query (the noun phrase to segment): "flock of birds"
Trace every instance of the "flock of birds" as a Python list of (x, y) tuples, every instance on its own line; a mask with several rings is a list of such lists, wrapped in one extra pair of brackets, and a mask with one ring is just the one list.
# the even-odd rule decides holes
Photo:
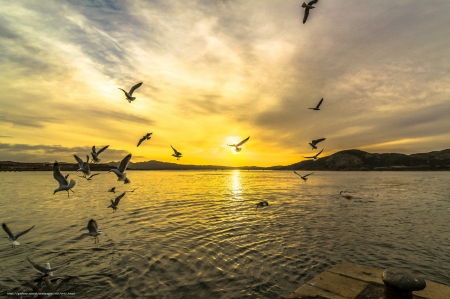
[[(66, 284), (71, 277), (65, 278), (58, 278), (56, 285), (51, 282), (56, 280), (56, 278), (51, 278), (53, 272), (61, 268), (52, 268), (48, 262), (45, 267), (37, 264), (27, 257), (28, 261), (35, 270), (42, 274), (40, 277), (32, 281), (24, 281), (36, 291), (41, 291), (41, 283), (45, 282), (51, 291), (56, 291), (65, 284)], [(68, 181), (69, 173), (65, 176), (61, 173), (59, 163), (55, 161), (53, 167), (53, 177), (60, 185), (54, 190), (53, 194), (66, 190), (69, 198), (71, 192), (75, 192), (71, 189), (76, 185), (76, 181), (72, 179)], [(127, 177), (126, 170), (133, 154), (130, 153), (122, 159), (117, 168), (111, 169), (108, 173), (113, 172), (117, 177), (117, 181), (123, 181), (125, 185), (131, 182)], [(89, 182), (100, 173), (91, 174), (89, 163), (89, 155), (86, 155), (86, 162), (76, 155), (73, 155), (79, 167), (76, 172), (82, 172), (83, 176), (78, 176), (84, 178)], [(97, 223), (94, 219), (90, 219), (86, 227), (88, 231), (83, 233), (80, 237), (90, 236), (94, 238), (94, 244), (99, 242), (98, 236), (106, 234), (99, 229)], [(19, 245), (18, 238), (24, 235), (33, 229), (35, 225), (17, 234), (13, 234), (7, 224), (3, 222), (2, 227), (7, 234), (7, 238), (11, 243), (13, 248)], [(138, 88), (142, 86), (143, 81), (134, 85), (128, 92), (122, 88), (118, 88), (124, 92), (127, 101), (131, 103), (137, 99), (133, 95)], [(91, 151), (92, 163), (98, 163), (102, 160), (98, 156), (105, 151), (110, 145), (106, 145), (98, 150), (93, 146)], [(126, 192), (133, 192), (137, 189), (130, 191), (125, 191), (114, 199), (111, 199), (111, 204), (106, 208), (112, 208), (113, 213), (117, 210), (120, 200), (125, 196)], [(318, 0), (314, 0), (307, 3), (303, 3), (302, 7), (305, 8), (303, 22), (305, 23), (309, 15), (309, 10), (316, 8), (312, 5), (317, 4)], [(250, 136), (238, 143), (228, 144), (235, 152), (240, 152), (244, 144), (249, 140)], [(151, 139), (153, 133), (148, 133), (138, 140), (137, 148), (145, 141)], [(317, 149), (317, 144), (325, 140), (327, 138), (319, 138), (308, 143), (313, 149)], [(172, 156), (178, 160), (182, 157), (182, 153), (178, 151), (171, 145), (173, 152)], [(294, 171), (300, 178), (306, 182), (309, 176), (315, 173), (314, 172), (302, 175)], [(269, 205), (267, 201), (263, 201), (256, 204), (256, 210)], [(314, 108), (307, 108), (318, 112), (323, 102), (323, 97)], [(318, 157), (323, 151), (323, 149), (315, 155), (304, 157), (316, 161)], [(349, 195), (342, 195), (348, 191), (341, 191), (340, 195), (348, 199), (353, 197)], [(116, 193), (116, 187), (112, 187), (108, 192)], [(36, 286), (34, 282), (38, 283)]]

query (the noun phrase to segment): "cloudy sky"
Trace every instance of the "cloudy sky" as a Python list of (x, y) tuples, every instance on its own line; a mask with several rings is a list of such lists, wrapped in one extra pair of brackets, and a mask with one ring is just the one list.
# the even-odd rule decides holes
[[(170, 144), (184, 154), (180, 162), (185, 164), (246, 165), (286, 165), (303, 160), (302, 156), (317, 153), (307, 144), (313, 139), (328, 138), (318, 146), (325, 148), (322, 157), (344, 149), (359, 149), (371, 152), (395, 152), (408, 154), (450, 148), (450, 5), (447, 0), (426, 1), (392, 0), (320, 0), (303, 25), (302, 0), (240, 0), (54, 1), (11, 1), (2, 1), (0, 16), (0, 160), (29, 161), (59, 161), (74, 162), (73, 154), (85, 156), (92, 146), (111, 145), (101, 156), (104, 162), (120, 159), (131, 152), (133, 162), (152, 160), (176, 162)], [(144, 84), (133, 94), (138, 98), (130, 104), (118, 88), (128, 89), (139, 81)], [(234, 154), (226, 144), (251, 136), (239, 154)], [(153, 138), (136, 148), (137, 141), (148, 132), (153, 132)], [(323, 97), (324, 101), (320, 111), (307, 110)]]

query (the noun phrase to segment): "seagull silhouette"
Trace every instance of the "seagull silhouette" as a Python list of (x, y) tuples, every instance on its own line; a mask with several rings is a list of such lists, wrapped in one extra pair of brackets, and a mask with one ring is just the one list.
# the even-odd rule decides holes
[(92, 153), (91, 151), (92, 161), (94, 161), (94, 163), (98, 163), (102, 160), (98, 158), (98, 154), (99, 156), (100, 154), (101, 153), (109, 147), (109, 145), (108, 145), (104, 147), (97, 151), (96, 150), (94, 145), (92, 148)]
[(59, 164), (56, 160), (53, 166), (53, 175), (55, 179), (59, 182), (59, 186), (58, 188), (54, 190), (54, 194), (60, 191), (64, 191), (64, 190), (68, 192), (68, 198), (69, 196), (69, 190), (73, 192), (74, 193), (72, 189), (75, 185), (76, 184), (75, 180), (71, 179), (69, 184), (67, 179), (68, 175), (65, 178), (62, 174), (60, 170)]
[(233, 145), (228, 144), (228, 146), (235, 147), (235, 149), (233, 149), (237, 152), (239, 152), (243, 149), (242, 148), (241, 146), (249, 140), (250, 136), (240, 142), (236, 144), (231, 144)]
[(313, 156), (309, 156), (307, 157), (303, 156), (304, 158), (313, 159), (314, 161), (318, 160), (318, 156), (322, 153), (323, 149), (320, 151), (320, 152)]
[(91, 174), (89, 164), (89, 156), (87, 155), (86, 154), (87, 160), (88, 161), (84, 162), (78, 156), (74, 154), (74, 158), (75, 158), (79, 167), (76, 172), (81, 171), (83, 172), (83, 177), (89, 176)]
[(122, 198), (123, 198), (126, 192), (123, 192), (122, 194), (117, 197), (116, 197), (114, 201), (111, 198), (111, 205), (110, 205), (106, 208), (110, 208), (110, 206), (113, 210), (113, 214), (117, 209), (117, 207), (121, 199)]
[(121, 162), (117, 168), (118, 169), (112, 169), (107, 173), (111, 172), (115, 173), (118, 178), (118, 181), (124, 181), (124, 184), (126, 184), (130, 183), (130, 180), (126, 177), (126, 173), (125, 171), (127, 167), (132, 156), (132, 154), (128, 154)]
[(175, 153), (171, 155), (177, 158), (178, 161), (182, 156), (182, 153), (178, 152), (173, 146), (171, 146), (174, 152)]
[(152, 133), (148, 133), (140, 139), (137, 145), (137, 148), (144, 140), (148, 140), (152, 138), (151, 137)]
[(258, 208), (259, 207), (264, 207), (269, 205), (267, 201), (263, 201), (261, 202), (257, 204), (256, 203), (256, 207), (255, 212)]
[(38, 265), (32, 261), (27, 257), (27, 259), (31, 265), (32, 265), (35, 270), (46, 276), (50, 275), (51, 276), (54, 274), (52, 273), (60, 268), (51, 268), (49, 263), (47, 263), (45, 268), (39, 265)]
[(305, 23), (307, 19), (309, 14), (309, 10), (314, 8), (316, 7), (312, 6), (318, 2), (318, 0), (314, 0), (307, 3), (306, 5), (305, 1), (302, 5), (305, 9), (303, 21), (303, 25)]
[(316, 110), (320, 110), (320, 108), (319, 108), (321, 105), (323, 101), (323, 97), (319, 102), (315, 108), (307, 108), (309, 109)]
[(311, 143), (309, 143), (312, 147), (312, 149), (317, 149), (316, 144), (325, 140), (327, 139), (325, 138), (319, 138), (321, 139), (314, 140), (313, 139)]
[(130, 103), (136, 99), (136, 97), (132, 97), (133, 92), (143, 84), (143, 82), (141, 82), (137, 84), (132, 87), (129, 92), (127, 92), (121, 88), (117, 88), (121, 90), (125, 93), (126, 98), (129, 102)]
[(115, 192), (116, 187), (112, 187), (110, 190), (107, 191), (110, 192), (116, 193)]
[(101, 234), (106, 234), (98, 229), (98, 226), (96, 221), (93, 219), (92, 219), (88, 222), (87, 229), (90, 231), (82, 234), (81, 237), (88, 236), (93, 236), (95, 241), (94, 244), (99, 242), (98, 236)]
[(308, 176), (314, 173), (315, 172), (307, 174), (303, 176), (302, 176), (295, 171), (293, 172), (296, 174), (306, 182), (308, 178), (306, 177)]
[(20, 245), (20, 243), (16, 241), (19, 237), (29, 232), (35, 225), (34, 225), (30, 228), (15, 235), (13, 234), (6, 224), (7, 223), (3, 223), (2, 226), (2, 227), (7, 234), (8, 235), (8, 239), (12, 244), (13, 249), (16, 245)]

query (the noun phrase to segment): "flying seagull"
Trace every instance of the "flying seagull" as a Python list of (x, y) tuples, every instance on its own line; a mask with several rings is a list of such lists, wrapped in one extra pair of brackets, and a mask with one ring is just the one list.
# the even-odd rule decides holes
[(111, 198), (111, 205), (110, 205), (106, 208), (110, 208), (110, 206), (113, 210), (113, 214), (117, 209), (117, 207), (119, 203), (121, 198), (123, 198), (126, 192), (123, 192), (122, 194), (117, 197), (116, 197), (114, 201)]
[(323, 149), (320, 151), (320, 152), (313, 156), (311, 156), (307, 157), (303, 156), (304, 158), (313, 159), (314, 161), (318, 160), (318, 156), (322, 153)]
[(39, 265), (38, 265), (32, 261), (27, 257), (27, 259), (31, 265), (32, 265), (35, 270), (39, 272), (45, 276), (49, 276), (48, 275), (52, 276), (54, 271), (58, 270), (60, 268), (51, 268), (49, 263), (47, 263), (45, 268)]
[(302, 179), (306, 182), (308, 178), (307, 177), (315, 172), (307, 174), (303, 176), (302, 176), (295, 171), (293, 172), (302, 178), (300, 179)]
[(96, 221), (93, 219), (92, 219), (88, 222), (87, 229), (90, 231), (82, 234), (81, 237), (88, 236), (93, 236), (95, 241), (94, 244), (99, 242), (98, 237), (100, 234), (104, 234), (105, 233), (99, 230), (98, 231), (98, 226)]
[(111, 172), (115, 173), (118, 178), (118, 181), (124, 181), (124, 184), (126, 184), (130, 183), (130, 180), (126, 177), (126, 173), (125, 171), (127, 167), (132, 156), (132, 154), (128, 154), (121, 162), (117, 169), (112, 169), (107, 173)]
[(307, 19), (309, 14), (309, 10), (314, 8), (316, 7), (312, 6), (318, 2), (318, 0), (314, 0), (307, 3), (309, 4), (306, 4), (305, 1), (302, 5), (302, 7), (306, 8), (305, 9), (304, 17), (303, 20), (303, 24), (305, 23)]
[(315, 108), (309, 108), (307, 109), (317, 110), (321, 110), (319, 108), (321, 105), (323, 101), (323, 97), (319, 102)]
[(97, 174), (92, 174), (91, 176), (87, 178), (87, 177), (84, 178), (88, 179), (86, 180), (90, 182), (92, 180), (92, 176), (93, 177), (100, 174), (101, 173), (95, 173)]
[(182, 153), (178, 152), (173, 146), (171, 146), (174, 152), (175, 153), (171, 155), (177, 158), (178, 161), (182, 156)]
[(74, 193), (72, 189), (75, 185), (76, 184), (75, 180), (71, 179), (69, 184), (67, 177), (68, 176), (64, 177), (61, 172), (59, 165), (57, 161), (55, 161), (53, 167), (53, 175), (55, 179), (59, 182), (59, 186), (58, 188), (54, 190), (54, 194), (60, 191), (64, 191), (64, 190), (68, 192), (68, 198), (69, 196), (69, 190), (73, 192)]
[(115, 192), (116, 187), (112, 187), (110, 190), (107, 191), (110, 192), (116, 193)]
[(235, 149), (233, 149), (237, 152), (239, 152), (243, 149), (242, 148), (241, 146), (249, 140), (250, 136), (248, 137), (237, 144), (231, 144), (233, 145), (228, 144), (228, 146), (235, 147)]
[(102, 160), (98, 158), (99, 154), (101, 153), (109, 147), (109, 145), (108, 145), (104, 147), (97, 151), (96, 150), (94, 145), (92, 148), (92, 153), (91, 151), (92, 160), (95, 162), (93, 163), (98, 163)]
[(79, 166), (79, 169), (75, 172), (82, 171), (83, 173), (83, 177), (89, 176), (91, 174), (89, 164), (89, 156), (87, 155), (86, 154), (87, 160), (88, 161), (84, 162), (78, 156), (74, 154), (74, 158), (75, 158)]
[(325, 140), (327, 138), (319, 138), (321, 139), (314, 140), (313, 139), (311, 143), (309, 143), (312, 147), (312, 149), (317, 149), (316, 144)]
[(137, 147), (145, 140), (150, 140), (151, 138), (152, 133), (148, 133), (142, 137), (139, 141), (137, 145)]
[(129, 102), (130, 103), (136, 99), (136, 97), (132, 97), (133, 92), (143, 84), (143, 82), (141, 82), (137, 84), (132, 87), (129, 92), (127, 92), (121, 88), (117, 88), (121, 90), (125, 93), (126, 98)]
[(7, 223), (3, 223), (2, 226), (2, 227), (7, 234), (8, 239), (12, 244), (13, 249), (16, 245), (20, 245), (20, 243), (16, 241), (19, 237), (25, 234), (31, 230), (35, 225), (28, 229), (15, 235), (12, 234), (12, 233), (6, 224)]
[(267, 201), (263, 201), (261, 202), (257, 204), (256, 203), (256, 207), (255, 212), (258, 208), (259, 207), (264, 207), (269, 205)]

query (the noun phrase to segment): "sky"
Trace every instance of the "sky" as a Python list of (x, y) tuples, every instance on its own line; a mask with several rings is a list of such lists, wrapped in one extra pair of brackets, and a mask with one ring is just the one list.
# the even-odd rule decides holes
[[(101, 155), (102, 162), (117, 161), (132, 152), (132, 163), (153, 160), (176, 163), (170, 144), (184, 155), (178, 163), (232, 166), (270, 166), (296, 163), (324, 148), (323, 157), (345, 149), (357, 149), (377, 153), (395, 152), (409, 154), (450, 148), (450, 5), (447, 0), (426, 1), (392, 0), (320, 0), (311, 11), (306, 24), (302, 23), (304, 11), (300, 0), (239, 0), (55, 1), (6, 1), (2, 2), (0, 15), (0, 159), (24, 162), (74, 162), (73, 153), (85, 158), (94, 144), (97, 148), (110, 145)], [(133, 94), (137, 99), (129, 104), (120, 88), (128, 90), (139, 81), (144, 83)], [(240, 141), (251, 136), (237, 155), (227, 144)], [(326, 138), (314, 151), (308, 144), (312, 139)], [(138, 140), (151, 131), (153, 138), (136, 147)], [(320, 111), (310, 110), (321, 98), (325, 98)]]

